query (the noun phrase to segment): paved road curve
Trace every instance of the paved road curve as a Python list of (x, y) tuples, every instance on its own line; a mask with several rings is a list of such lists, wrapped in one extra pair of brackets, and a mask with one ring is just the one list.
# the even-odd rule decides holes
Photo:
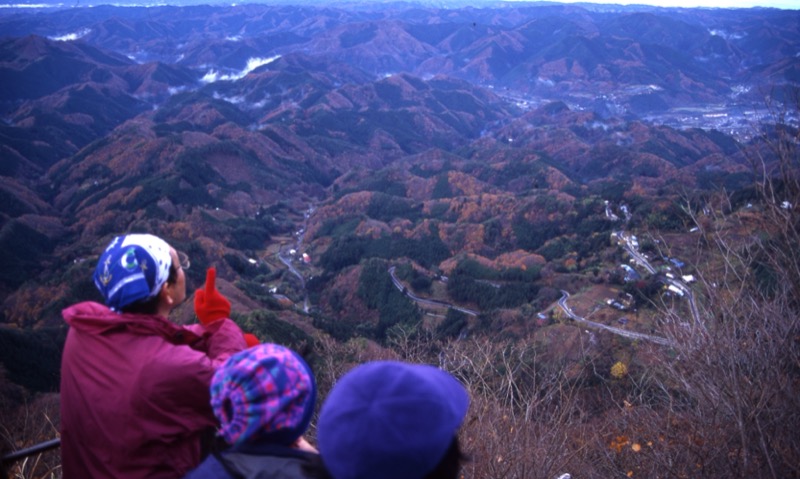
[(559, 307), (572, 319), (592, 328), (605, 330), (618, 335), (632, 339), (638, 339), (653, 342), (664, 345), (670, 346), (674, 344), (666, 338), (626, 330), (614, 327), (588, 320), (580, 316), (576, 315), (566, 303), (569, 296), (568, 292), (561, 290), (562, 296), (558, 302)]
[[(299, 278), (304, 296), (304, 302), (303, 309), (307, 314), (309, 311), (309, 300), (308, 293), (306, 290), (305, 279), (301, 273), (293, 266), (291, 257), (286, 257), (282, 248), (278, 251), (278, 257), (281, 262), (286, 265), (290, 272)], [(302, 227), (297, 234), (297, 242), (295, 248), (296, 251), (301, 251), (310, 216), (315, 210), (314, 206), (310, 205), (308, 209), (304, 214), (304, 221)]]
[[(664, 277), (664, 281), (669, 285), (671, 285), (682, 291), (689, 303), (690, 309), (695, 325), (703, 326), (693, 293), (689, 287), (683, 282), (673, 278)], [(630, 244), (628, 236), (621, 231), (616, 232), (623, 240), (623, 248), (629, 253), (636, 263), (642, 266), (651, 274), (657, 274), (657, 270), (651, 265), (647, 259), (642, 255)]]
[(445, 307), (456, 310), (471, 316), (478, 316), (479, 312), (440, 301), (422, 298), (415, 295), (403, 285), (395, 275), (396, 266), (391, 266), (388, 270), (393, 283), (397, 289), (404, 293), (409, 298), (418, 303), (433, 306)]
[[(632, 339), (638, 339), (653, 342), (664, 345), (673, 345), (670, 341), (665, 338), (626, 330), (591, 321), (577, 315), (569, 307), (566, 302), (570, 294), (562, 290), (562, 296), (558, 302), (559, 307), (572, 319), (588, 327), (604, 330), (618, 335)], [(437, 306), (450, 308), (472, 316), (477, 316), (479, 312), (440, 301), (427, 299), (419, 297), (414, 294), (405, 287), (395, 275), (396, 266), (391, 266), (388, 270), (393, 283), (397, 289), (404, 293), (408, 297), (418, 303), (433, 306)]]

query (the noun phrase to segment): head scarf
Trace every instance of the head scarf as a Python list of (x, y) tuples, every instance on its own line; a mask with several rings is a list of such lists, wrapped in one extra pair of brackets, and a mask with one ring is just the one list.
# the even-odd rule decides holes
[(167, 280), (172, 262), (169, 245), (162, 239), (150, 234), (131, 234), (115, 237), (107, 247), (99, 259), (93, 278), (96, 286), (104, 298), (106, 305), (118, 312), (130, 304), (155, 297)]

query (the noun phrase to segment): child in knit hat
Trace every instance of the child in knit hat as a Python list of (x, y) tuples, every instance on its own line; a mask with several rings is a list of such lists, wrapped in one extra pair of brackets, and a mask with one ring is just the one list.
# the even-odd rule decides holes
[(433, 366), (392, 361), (375, 361), (360, 365), (347, 373), (335, 384), (321, 409), (317, 427), (317, 438), (322, 459), (327, 470), (334, 479), (457, 479), (463, 457), (458, 440), (458, 431), (468, 411), (469, 397), (463, 385), (450, 374)]
[(218, 434), (230, 447), (227, 451), (211, 455), (197, 468), (185, 477), (193, 479), (214, 478), (259, 478), (282, 479), (326, 477), (317, 453), (302, 437), (309, 425), (316, 401), (316, 383), (311, 369), (297, 353), (280, 345), (267, 343), (255, 346), (234, 355), (215, 373), (211, 383), (211, 406), (220, 423)]

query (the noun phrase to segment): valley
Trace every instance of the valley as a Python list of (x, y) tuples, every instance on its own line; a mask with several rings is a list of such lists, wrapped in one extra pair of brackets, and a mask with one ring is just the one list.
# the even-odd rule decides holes
[[(21, 327), (56, 327), (60, 308), (91, 292), (86, 280), (93, 245), (121, 229), (160, 232), (197, 259), (189, 281), (198, 282), (205, 266), (214, 264), (240, 296), (243, 315), (265, 307), (296, 322), (338, 323), (342, 339), (356, 330), (381, 343), (392, 324), (416, 324), (419, 313), (394, 317), (377, 306), (394, 297), (386, 289), (375, 301), (359, 288), (364, 260), (374, 261), (375, 272), (397, 267), (397, 274), (380, 280), (436, 305), (459, 305), (468, 320), (454, 318), (464, 332), (488, 327), (512, 335), (527, 334), (562, 320), (556, 306), (564, 290), (580, 317), (603, 316), (602, 324), (620, 320), (594, 307), (615, 308), (620, 291), (650, 307), (625, 314), (625, 328), (647, 334), (659, 330), (651, 302), (660, 284), (686, 294), (690, 290), (664, 279), (663, 265), (648, 266), (629, 279), (617, 239), (629, 245), (627, 253), (647, 265), (625, 236), (614, 234), (618, 218), (647, 237), (651, 254), (659, 237), (672, 234), (675, 244), (691, 243), (692, 220), (680, 204), (703, 201), (720, 190), (745, 191), (752, 186), (753, 162), (770, 149), (763, 139), (775, 122), (792, 131), (799, 125), (791, 100), (797, 73), (797, 12), (659, 9), (637, 8), (610, 13), (599, 7), (527, 6), (473, 10), (422, 8), (315, 9), (249, 5), (245, 7), (107, 7), (44, 11), (37, 16), (8, 9), (0, 15), (3, 59), (0, 65), (3, 167), (0, 188), (4, 203), (2, 234), (7, 270), (2, 279), (3, 322)], [(580, 304), (593, 288), (610, 288), (613, 294)], [(48, 275), (75, 286), (64, 289), (44, 281)], [(690, 293), (689, 310), (696, 324), (699, 313)], [(627, 206), (609, 215), (608, 203)]]
[(794, 477), (800, 453), (797, 438), (798, 278), (798, 171), (800, 10), (688, 9), (523, 3), (448, 8), (424, 3), (351, 5), (268, 4), (66, 8), (31, 11), (0, 9), (0, 297), (0, 401), (15, 402), (4, 422), (24, 415), (15, 412), (57, 394), (60, 351), (66, 329), (60, 310), (78, 301), (100, 300), (90, 278), (101, 246), (120, 232), (154, 232), (189, 257), (187, 300), (173, 312), (175, 322), (194, 323), (192, 292), (203, 283), (206, 268), (216, 266), (219, 291), (231, 301), (234, 321), (263, 340), (295, 347), (318, 372), (321, 397), (347, 368), (372, 359), (400, 359), (445, 367), (467, 386), (474, 404), (462, 435), (472, 459), (464, 477), (552, 478), (566, 470), (579, 477)]

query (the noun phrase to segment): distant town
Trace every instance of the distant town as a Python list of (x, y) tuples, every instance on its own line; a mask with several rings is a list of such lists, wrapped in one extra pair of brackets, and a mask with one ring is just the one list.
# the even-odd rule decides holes
[[(730, 94), (733, 99), (730, 103), (687, 106), (668, 109), (662, 112), (646, 114), (640, 117), (642, 121), (657, 125), (662, 125), (681, 130), (690, 129), (717, 130), (742, 142), (749, 141), (759, 131), (759, 127), (765, 120), (775, 118), (777, 114), (784, 118), (785, 124), (796, 127), (800, 126), (800, 119), (795, 111), (773, 111), (768, 107), (769, 99), (765, 97), (764, 104), (754, 104), (750, 102), (740, 102), (735, 98), (749, 89), (745, 87), (740, 87)], [(560, 99), (533, 96), (505, 91), (502, 95), (507, 101), (524, 110), (533, 110), (551, 101), (562, 100), (570, 109), (578, 111), (593, 109), (598, 101), (602, 101), (610, 113), (622, 117), (629, 113), (622, 101), (636, 94), (654, 93), (659, 88), (653, 85), (639, 85), (625, 88), (625, 91), (615, 95), (572, 95)]]

